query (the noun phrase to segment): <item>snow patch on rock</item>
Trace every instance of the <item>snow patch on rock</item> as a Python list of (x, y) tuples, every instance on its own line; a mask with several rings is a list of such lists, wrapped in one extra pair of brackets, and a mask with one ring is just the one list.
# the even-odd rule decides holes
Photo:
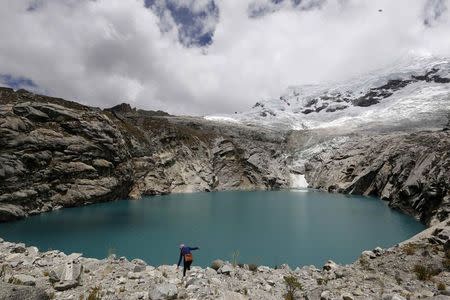
[(301, 174), (292, 174), (290, 175), (291, 183), (291, 188), (296, 189), (304, 189), (308, 188), (308, 183), (306, 180), (305, 175)]

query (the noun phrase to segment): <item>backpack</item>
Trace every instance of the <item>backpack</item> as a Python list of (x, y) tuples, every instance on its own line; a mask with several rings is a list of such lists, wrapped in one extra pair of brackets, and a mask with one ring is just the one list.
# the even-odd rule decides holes
[(193, 257), (192, 253), (186, 253), (184, 256), (185, 263), (186, 262), (191, 262), (193, 261)]

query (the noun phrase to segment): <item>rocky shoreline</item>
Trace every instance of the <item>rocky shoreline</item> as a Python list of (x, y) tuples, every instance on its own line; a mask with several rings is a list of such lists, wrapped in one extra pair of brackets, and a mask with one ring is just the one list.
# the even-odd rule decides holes
[(265, 266), (237, 264), (216, 260), (207, 268), (193, 267), (184, 279), (175, 265), (165, 265), (154, 267), (139, 259), (128, 260), (124, 257), (117, 258), (114, 254), (102, 260), (84, 257), (79, 253), (65, 254), (56, 250), (41, 252), (35, 247), (0, 240), (0, 299), (149, 299), (153, 300), (162, 299), (283, 299), (290, 288), (294, 299), (320, 299), (324, 300), (339, 299), (382, 299), (386, 300), (415, 299), (448, 299), (450, 295), (450, 220), (435, 225), (407, 241), (388, 249), (377, 248), (370, 251), (364, 251), (359, 259), (350, 265), (339, 265), (331, 261), (326, 262), (320, 270), (314, 266), (299, 267), (292, 269), (285, 264), (275, 269)]

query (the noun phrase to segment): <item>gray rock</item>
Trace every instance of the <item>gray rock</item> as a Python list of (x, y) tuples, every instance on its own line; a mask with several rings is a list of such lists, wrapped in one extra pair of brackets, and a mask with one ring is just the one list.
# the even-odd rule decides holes
[(150, 289), (149, 294), (149, 299), (154, 300), (176, 299), (178, 293), (178, 289), (176, 285), (168, 283), (164, 283), (159, 285), (155, 285)]
[(348, 293), (343, 293), (341, 296), (342, 300), (354, 300), (354, 298), (352, 294), (347, 292)]
[(399, 295), (395, 294), (387, 294), (382, 296), (382, 300), (406, 300), (405, 298)]
[(20, 103), (22, 104), (18, 104), (13, 107), (13, 112), (17, 115), (25, 117), (33, 121), (41, 122), (45, 122), (49, 120), (49, 116), (43, 112), (30, 106), (30, 103)]
[(218, 274), (219, 273), (227, 275), (230, 275), (234, 270), (234, 268), (230, 265), (224, 265), (218, 270)]
[(129, 272), (127, 275), (128, 278), (131, 279), (138, 279), (142, 278), (142, 273), (135, 272), (133, 271), (134, 272)]
[(77, 287), (79, 283), (77, 281), (73, 280), (65, 280), (67, 281), (58, 282), (54, 284), (54, 289), (58, 291), (65, 291)]
[(332, 260), (328, 260), (323, 267), (323, 270), (328, 271), (334, 270), (338, 268), (338, 265), (334, 262)]
[(367, 251), (363, 251), (361, 255), (369, 258), (372, 259), (376, 258), (377, 255), (374, 252), (366, 250)]
[(19, 274), (17, 275), (13, 275), (11, 282), (11, 283), (16, 284), (28, 286), (34, 286), (36, 285), (36, 281), (35, 277), (28, 275), (23, 274)]
[(244, 300), (249, 299), (243, 295), (236, 292), (230, 291), (225, 291), (223, 295), (216, 299), (223, 300)]
[(377, 247), (371, 251), (376, 255), (377, 256), (378, 256), (382, 255), (384, 251), (383, 250), (381, 247)]
[(147, 266), (146, 262), (140, 259), (134, 259), (130, 262), (134, 264), (133, 272), (142, 272), (146, 270), (146, 266)]
[(46, 292), (42, 288), (26, 286), (21, 286), (5, 283), (2, 281), (0, 281), (0, 299), (17, 300), (48, 300), (50, 299)]
[(0, 204), (0, 222), (4, 222), (18, 219), (22, 218), (26, 216), (26, 214), (24, 211), (22, 206), (10, 204)]
[(72, 263), (72, 258), (70, 258), (67, 262), (63, 263), (52, 269), (49, 273), (49, 280), (52, 282), (65, 282), (65, 281), (69, 282), (76, 281), (74, 282), (79, 282), (82, 271), (82, 265), (79, 263)]
[(15, 244), (13, 248), (11, 249), (11, 253), (25, 253), (26, 251), (26, 249), (25, 244), (21, 243), (19, 244)]
[(331, 292), (327, 290), (325, 291), (323, 291), (320, 295), (320, 300), (330, 300), (331, 298)]

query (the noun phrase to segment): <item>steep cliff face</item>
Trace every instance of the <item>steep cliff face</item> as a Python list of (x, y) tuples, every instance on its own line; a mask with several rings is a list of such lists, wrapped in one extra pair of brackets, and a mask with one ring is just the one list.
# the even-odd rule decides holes
[(366, 135), (356, 134), (330, 139), (326, 146), (324, 142), (315, 146), (315, 151), (310, 152), (304, 167), (308, 183), (313, 187), (333, 192), (378, 196), (387, 201), (391, 207), (397, 208), (416, 217), (425, 223), (435, 223), (448, 218), (450, 211), (450, 131), (424, 132), (413, 133), (370, 134)]
[(425, 223), (434, 223), (450, 215), (450, 130), (401, 132), (372, 130), (356, 131), (352, 129), (334, 128), (285, 132), (278, 129), (209, 121), (201, 118), (169, 116), (165, 113), (136, 110), (125, 104), (103, 110), (60, 99), (42, 96), (23, 91), (0, 88), (0, 222), (59, 208), (130, 197), (136, 199), (142, 196), (182, 192), (289, 188), (292, 173), (304, 174), (311, 187), (333, 192), (379, 196), (395, 207), (418, 218)]
[(17, 92), (0, 87), (0, 221), (5, 221), (61, 207), (75, 206), (127, 197), (138, 198), (142, 196), (176, 192), (207, 191), (233, 189), (266, 189), (286, 187), (288, 183), (282, 135), (241, 126), (233, 127), (222, 126), (196, 118), (171, 117), (164, 113), (134, 110), (123, 104), (108, 110), (102, 110), (55, 98), (36, 95), (22, 90)]

